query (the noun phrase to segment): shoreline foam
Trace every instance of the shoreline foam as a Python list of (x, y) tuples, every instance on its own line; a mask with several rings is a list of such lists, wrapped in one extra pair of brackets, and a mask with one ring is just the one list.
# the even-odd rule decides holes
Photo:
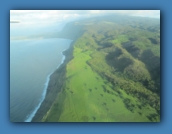
[(44, 116), (50, 108), (54, 101), (57, 96), (57, 94), (61, 91), (65, 80), (66, 66), (69, 61), (73, 58), (73, 46), (75, 42), (75, 40), (71, 40), (71, 42), (69, 46), (70, 47), (66, 49), (66, 50), (62, 52), (65, 57), (63, 61), (59, 66), (53, 73), (50, 77), (50, 80), (46, 91), (46, 95), (45, 98), (41, 104), (41, 105), (35, 114), (31, 121), (32, 122), (41, 122)]
[(45, 85), (42, 95), (41, 99), (40, 97), (40, 101), (38, 105), (39, 106), (36, 106), (34, 110), (33, 109), (33, 113), (32, 111), (31, 114), (27, 116), (24, 122), (31, 122), (33, 118), (36, 114), (42, 103), (45, 99), (47, 93), (47, 89), (50, 81), (50, 76), (63, 64), (65, 59), (65, 55), (62, 53), (64, 52), (68, 49), (70, 48), (71, 43), (70, 43), (68, 48), (63, 50), (61, 53), (62, 57), (63, 55), (61, 62), (52, 73), (51, 73), (46, 77), (46, 81), (44, 85)]

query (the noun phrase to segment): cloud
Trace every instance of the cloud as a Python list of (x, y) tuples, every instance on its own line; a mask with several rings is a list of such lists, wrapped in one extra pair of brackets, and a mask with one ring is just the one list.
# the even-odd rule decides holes
[(137, 16), (154, 17), (160, 17), (160, 10), (11, 10), (10, 13), (10, 19), (17, 19), (25, 21), (39, 21), (45, 20), (45, 22), (49, 21), (55, 21), (64, 20), (68, 18), (72, 18), (96, 15), (107, 14), (111, 14), (116, 13), (120, 14), (133, 15)]
[(147, 17), (156, 18), (160, 18), (160, 10), (139, 10), (136, 12), (134, 12), (130, 15), (137, 16)]
[(10, 10), (10, 20), (20, 20), (21, 27), (23, 25), (31, 25), (40, 26), (52, 24), (56, 23), (65, 22), (82, 18), (106, 14), (123, 14), (135, 16), (149, 17), (160, 18), (160, 10)]
[[(160, 10), (10, 10), (10, 31), (10, 36), (16, 35), (33, 34), (53, 31), (57, 31), (61, 30), (66, 23), (70, 21), (79, 19), (89, 17), (107, 14), (121, 14), (137, 16), (150, 17), (154, 17), (160, 18)], [(14, 20), (20, 20), (20, 23), (11, 23), (12, 22), (14, 22)]]
[(10, 23), (20, 23), (20, 21), (18, 20), (10, 20)]

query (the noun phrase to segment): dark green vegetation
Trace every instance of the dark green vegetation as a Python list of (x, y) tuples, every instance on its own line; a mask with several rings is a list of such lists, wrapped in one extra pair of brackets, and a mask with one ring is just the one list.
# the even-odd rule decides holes
[[(99, 17), (70, 23), (65, 27), (73, 33), (71, 38), (70, 34), (67, 35), (68, 38), (76, 39), (73, 52), (73, 59), (67, 64), (65, 78), (63, 85), (60, 92), (49, 110), (42, 120), (46, 122), (93, 122), (160, 122), (160, 20), (156, 19), (124, 16), (108, 16), (104, 17)], [(71, 28), (76, 30), (70, 30)]]

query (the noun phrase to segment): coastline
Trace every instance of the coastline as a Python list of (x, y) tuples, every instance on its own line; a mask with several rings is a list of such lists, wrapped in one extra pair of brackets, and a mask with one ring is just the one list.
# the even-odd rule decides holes
[[(61, 52), (62, 58), (61, 62), (56, 68), (56, 69), (49, 74), (48, 75), (46, 78), (46, 81), (44, 85), (45, 85), (42, 95), (42, 96), (39, 103), (37, 107), (35, 107), (35, 108), (30, 115), (27, 116), (24, 122), (31, 122), (31, 121), (40, 107), (45, 98), (47, 92), (48, 84), (49, 86), (50, 76), (60, 67), (61, 63), (62, 65), (65, 59), (65, 55), (62, 53), (68, 49), (69, 48), (66, 49), (65, 49)], [(70, 43), (69, 47), (70, 47), (71, 43)]]
[(66, 66), (69, 61), (73, 58), (73, 46), (75, 42), (75, 40), (73, 40), (69, 46), (69, 48), (63, 51), (62, 54), (64, 59), (62, 59), (62, 63), (59, 66), (58, 65), (56, 70), (47, 76), (48, 80), (49, 79), (45, 84), (45, 88), (42, 95), (46, 94), (45, 95), (44, 98), (40, 102), (38, 106), (39, 107), (36, 107), (32, 114), (34, 115), (30, 115), (31, 119), (26, 119), (25, 122), (41, 122), (42, 119), (47, 112), (48, 111), (55, 100), (58, 94), (62, 89), (65, 80), (66, 72)]

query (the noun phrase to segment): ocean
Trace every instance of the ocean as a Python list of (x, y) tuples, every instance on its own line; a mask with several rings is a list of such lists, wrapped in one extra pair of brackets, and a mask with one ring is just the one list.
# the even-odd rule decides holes
[(61, 53), (65, 50), (68, 49), (70, 44), (71, 44), (72, 40), (56, 38), (48, 38), (50, 39), (28, 40), (10, 40), (10, 121), (13, 122), (30, 122), (34, 116), (36, 112), (40, 106), (45, 97), (46, 93), (46, 89), (48, 85), (49, 80), (49, 76), (62, 64), (65, 58), (63, 54)]

